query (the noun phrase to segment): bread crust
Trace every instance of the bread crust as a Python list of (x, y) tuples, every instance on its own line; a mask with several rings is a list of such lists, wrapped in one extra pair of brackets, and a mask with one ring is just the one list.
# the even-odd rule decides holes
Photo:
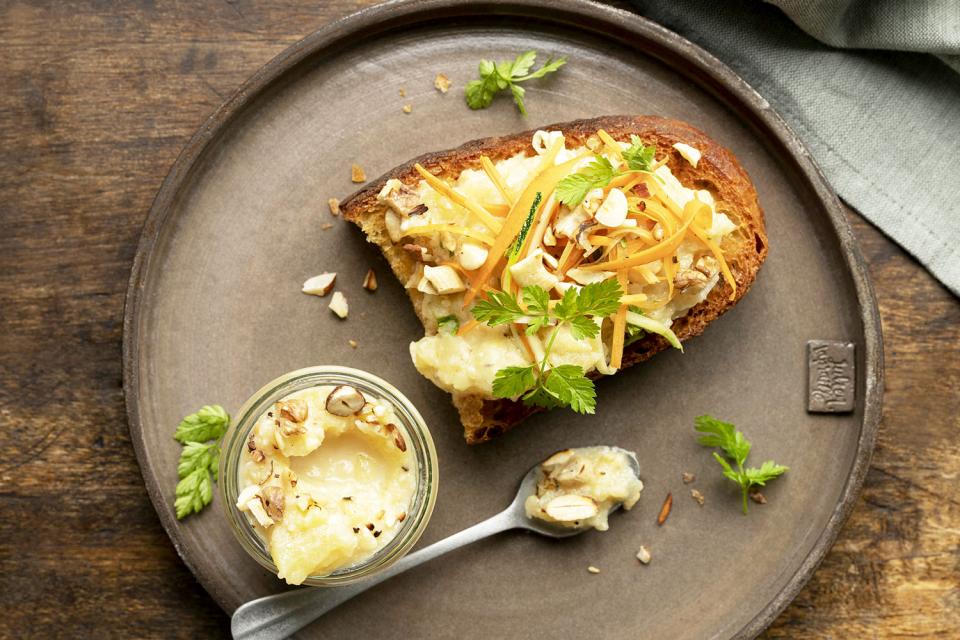
[[(705, 300), (674, 321), (672, 329), (682, 342), (702, 333), (707, 325), (735, 305), (751, 286), (768, 251), (763, 212), (750, 178), (731, 152), (694, 127), (681, 121), (654, 116), (607, 116), (543, 126), (543, 130), (563, 131), (568, 149), (580, 146), (601, 127), (616, 140), (629, 141), (630, 135), (636, 135), (647, 145), (656, 145), (656, 158), (667, 156), (670, 169), (686, 187), (710, 190), (717, 204), (738, 226), (738, 230), (724, 238), (723, 251), (737, 284), (735, 296), (730, 299), (730, 286), (722, 278)], [(387, 179), (395, 178), (414, 188), (421, 178), (414, 168), (416, 162), (443, 179), (456, 179), (465, 168), (480, 168), (480, 157), (485, 155), (495, 162), (522, 152), (532, 156), (531, 140), (534, 130), (514, 134), (470, 141), (454, 149), (425, 154), (394, 169), (360, 189), (340, 204), (343, 217), (362, 228), (368, 239), (380, 247), (397, 277), (405, 283), (417, 268), (417, 255), (393, 244), (386, 231), (384, 220), (387, 207), (376, 200)], [(471, 394), (454, 394), (453, 401), (459, 412), (467, 443), (474, 444), (499, 436), (539, 409), (508, 399), (490, 399)], [(649, 334), (625, 349), (621, 369), (646, 360), (670, 346), (660, 335)], [(415, 311), (428, 332), (436, 331), (432, 320), (423, 314), (423, 294), (414, 289), (408, 289)], [(679, 141), (702, 151), (696, 169), (672, 147)]]

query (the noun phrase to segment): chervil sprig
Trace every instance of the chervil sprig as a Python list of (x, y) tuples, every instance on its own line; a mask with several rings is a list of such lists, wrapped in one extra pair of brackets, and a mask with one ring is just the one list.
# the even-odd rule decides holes
[(744, 467), (752, 445), (735, 426), (707, 415), (695, 418), (695, 430), (705, 435), (698, 436), (698, 443), (704, 446), (720, 448), (724, 455), (713, 452), (714, 457), (723, 469), (723, 475), (741, 487), (743, 513), (747, 515), (747, 501), (750, 488), (754, 486), (765, 486), (767, 482), (778, 477), (790, 469), (785, 466), (777, 464), (772, 461), (765, 461), (760, 468)]
[(178, 464), (178, 482), (175, 489), (175, 500), (174, 504), (177, 518), (182, 519), (188, 515), (199, 512), (213, 500), (213, 484), (217, 479), (220, 450), (219, 442), (229, 425), (231, 416), (219, 405), (206, 405), (197, 412), (184, 418), (177, 427), (174, 438), (184, 445)]
[(599, 327), (595, 319), (608, 316), (616, 312), (623, 292), (618, 281), (612, 280), (586, 285), (582, 289), (570, 288), (552, 309), (548, 291), (538, 286), (524, 287), (521, 291), (522, 306), (512, 294), (501, 291), (490, 292), (488, 298), (477, 303), (472, 310), (474, 318), (491, 326), (524, 321), (527, 325), (526, 333), (532, 335), (547, 327), (554, 326), (544, 348), (544, 354), (540, 362), (525, 366), (513, 366), (498, 370), (493, 381), (493, 393), (494, 397), (513, 398), (521, 397), (527, 404), (549, 408), (567, 406), (579, 413), (594, 414), (596, 403), (596, 392), (593, 384), (580, 366), (567, 364), (553, 366), (548, 358), (561, 325), (568, 325), (572, 336), (577, 339), (594, 338), (599, 334)]
[(496, 93), (509, 89), (521, 114), (527, 115), (524, 101), (525, 89), (517, 84), (528, 80), (540, 78), (556, 71), (566, 63), (566, 59), (562, 57), (557, 59), (549, 58), (543, 66), (531, 73), (530, 70), (536, 61), (537, 51), (531, 50), (518, 55), (515, 60), (496, 63), (490, 60), (481, 60), (478, 71), (481, 78), (470, 81), (465, 88), (465, 98), (469, 107), (474, 110), (483, 109), (490, 105)]
[(580, 203), (592, 189), (605, 187), (615, 178), (625, 173), (637, 171), (648, 172), (652, 170), (655, 152), (655, 146), (645, 146), (636, 135), (631, 135), (631, 147), (621, 152), (627, 167), (627, 171), (620, 171), (605, 157), (599, 155), (583, 169), (562, 179), (556, 187), (557, 198), (561, 203), (574, 207)]

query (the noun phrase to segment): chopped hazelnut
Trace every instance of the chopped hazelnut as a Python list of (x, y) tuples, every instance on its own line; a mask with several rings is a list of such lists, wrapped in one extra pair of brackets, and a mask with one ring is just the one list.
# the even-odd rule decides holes
[(369, 269), (363, 281), (363, 285), (364, 289), (372, 292), (377, 290), (378, 284), (376, 274), (373, 269)]
[(651, 555), (649, 551), (645, 545), (641, 545), (639, 550), (636, 555), (636, 557), (642, 564), (646, 565), (650, 563), (651, 559)]
[(360, 412), (366, 403), (366, 401), (362, 393), (354, 387), (346, 385), (341, 385), (334, 388), (327, 397), (325, 406), (327, 411), (332, 414), (343, 417), (354, 415)]
[(402, 110), (405, 114), (410, 114), (412, 111), (412, 105), (410, 104), (407, 104), (403, 105)]
[(341, 319), (345, 319), (348, 315), (349, 307), (345, 296), (339, 291), (335, 291), (328, 306), (331, 311)]
[(262, 489), (262, 494), (264, 506), (267, 513), (274, 522), (278, 522), (282, 520), (285, 500), (283, 492), (279, 487), (273, 486), (269, 486)]

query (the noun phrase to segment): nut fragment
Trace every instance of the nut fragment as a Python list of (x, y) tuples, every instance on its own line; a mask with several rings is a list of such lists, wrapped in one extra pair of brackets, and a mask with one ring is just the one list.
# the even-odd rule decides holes
[(258, 496), (253, 498), (246, 503), (246, 508), (254, 517), (260, 526), (265, 527), (273, 526), (274, 522), (269, 516), (265, 510), (260, 497)]
[(646, 565), (650, 563), (651, 559), (651, 555), (649, 551), (645, 545), (641, 545), (639, 550), (636, 555), (636, 557), (642, 564)]
[(377, 278), (374, 269), (369, 269), (363, 281), (363, 288), (369, 291), (377, 291), (378, 286)]
[(279, 487), (273, 486), (263, 488), (262, 493), (264, 507), (267, 513), (274, 522), (278, 522), (282, 520), (285, 500), (283, 492)]
[(335, 216), (339, 216), (341, 212), (339, 205), (339, 200), (336, 198), (328, 198), (328, 204), (331, 214)]
[(682, 480), (684, 484), (689, 484), (695, 481), (696, 477), (693, 473), (687, 472), (682, 472)]
[(346, 298), (341, 292), (337, 291), (333, 295), (330, 302), (329, 307), (332, 312), (342, 319), (345, 319), (348, 315), (348, 304)]
[(366, 403), (365, 398), (359, 390), (351, 386), (345, 385), (341, 385), (334, 388), (327, 397), (325, 406), (327, 411), (332, 414), (343, 417), (354, 415), (360, 412)]
[(750, 492), (749, 496), (755, 503), (762, 504), (766, 504), (767, 501), (764, 495), (758, 491), (754, 492)]
[(562, 522), (569, 522), (587, 519), (596, 516), (599, 512), (599, 508), (596, 502), (589, 497), (576, 494), (565, 494), (552, 499), (544, 508), (546, 514), (555, 520)]
[(600, 573), (600, 569), (596, 567), (591, 565), (592, 566), (588, 566), (587, 571), (592, 574), (598, 574)]
[(705, 498), (701, 492), (696, 489), (692, 489), (690, 493), (693, 500), (697, 502), (702, 508), (705, 502)]
[(348, 341), (349, 346), (354, 349), (358, 348), (358, 343), (356, 340), (350, 339)]
[(395, 444), (401, 452), (405, 452), (407, 448), (404, 437), (398, 427), (391, 423), (386, 425), (387, 432), (393, 435)]
[(283, 400), (276, 403), (277, 408), (280, 416), (294, 422), (303, 422), (308, 417), (308, 404), (303, 398), (296, 398), (295, 399)]
[(447, 93), (450, 88), (452, 84), (451, 80), (443, 73), (437, 73), (435, 77), (434, 83), (434, 87), (442, 93)]
[(333, 288), (337, 273), (324, 273), (310, 278), (303, 283), (302, 292), (308, 294), (322, 297), (327, 295)]
[(333, 224), (329, 223), (325, 223), (321, 225), (321, 229), (324, 230), (328, 230), (333, 228)]
[(696, 286), (705, 284), (710, 280), (705, 274), (698, 270), (681, 268), (678, 271), (674, 280), (675, 285), (680, 289), (685, 289), (691, 286)]
[(361, 166), (355, 163), (353, 163), (351, 167), (351, 181), (354, 183), (362, 183), (366, 181), (366, 176), (365, 172)]
[(408, 103), (408, 104), (403, 105), (402, 110), (405, 114), (410, 114), (412, 111), (412, 105)]
[(666, 520), (670, 513), (672, 506), (672, 494), (668, 493), (659, 513), (657, 520), (657, 524), (662, 526)]
[(404, 87), (400, 87), (399, 90), (399, 95), (400, 97), (404, 97), (406, 96), (406, 92)]

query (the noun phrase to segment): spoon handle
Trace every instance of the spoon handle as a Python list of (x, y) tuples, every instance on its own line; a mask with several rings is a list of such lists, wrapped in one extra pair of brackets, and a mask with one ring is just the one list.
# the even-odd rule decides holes
[(383, 571), (367, 579), (341, 587), (325, 588), (302, 588), (260, 598), (244, 604), (233, 613), (231, 624), (232, 637), (236, 640), (279, 640), (286, 638), (342, 603), (387, 579), (462, 546), (517, 526), (508, 509), (488, 519), (402, 558)]

